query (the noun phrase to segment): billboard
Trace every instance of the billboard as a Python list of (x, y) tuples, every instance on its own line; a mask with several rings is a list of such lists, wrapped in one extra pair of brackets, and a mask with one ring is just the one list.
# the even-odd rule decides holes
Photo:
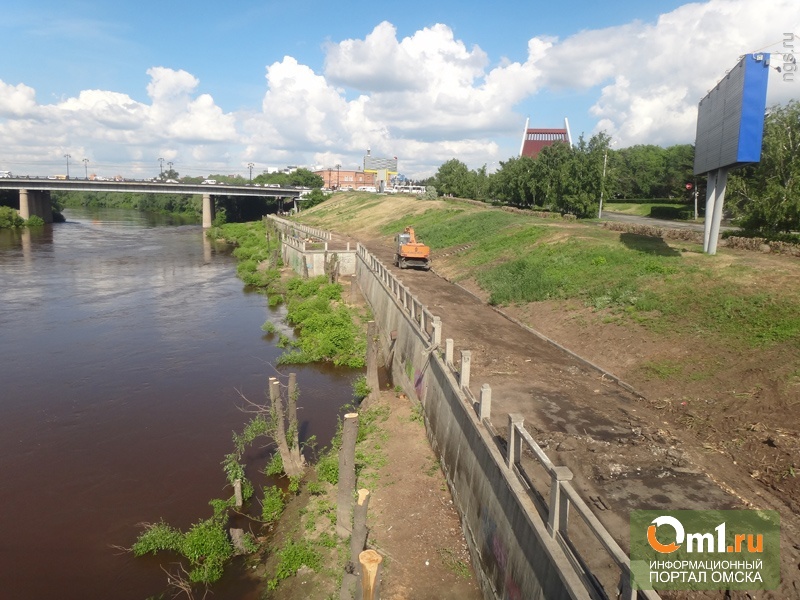
[(699, 103), (695, 147), (694, 173), (698, 175), (723, 168), (739, 166), (760, 161), (769, 66), (769, 53), (754, 53), (743, 56), (737, 64)]
[(398, 157), (386, 158), (381, 158), (372, 156), (368, 154), (364, 156), (364, 172), (368, 172), (377, 173), (381, 170), (385, 170), (393, 174), (397, 174), (398, 170), (397, 167)]

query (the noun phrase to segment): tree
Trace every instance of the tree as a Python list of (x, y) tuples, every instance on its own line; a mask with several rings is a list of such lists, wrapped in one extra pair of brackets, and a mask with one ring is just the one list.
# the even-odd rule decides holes
[(487, 174), (487, 168), (485, 164), (476, 170), (470, 172), (470, 182), (473, 188), (470, 196), (468, 197), (478, 200), (486, 201), (490, 198), (491, 182), (491, 176)]
[(622, 198), (652, 198), (659, 197), (659, 192), (663, 191), (664, 159), (664, 149), (655, 145), (636, 145), (619, 151), (621, 161), (618, 180), (619, 186), (619, 192)]
[(314, 189), (321, 189), (324, 185), (324, 179), (305, 168), (300, 168), (290, 173), (263, 173), (253, 178), (253, 183), (264, 184), (276, 184), (282, 187), (298, 186), (299, 187), (306, 187)]
[(660, 197), (688, 199), (686, 185), (694, 179), (693, 167), (694, 163), (694, 146), (689, 144), (671, 146), (665, 149), (664, 171), (662, 187)]
[(437, 188), (438, 192), (443, 195), (451, 195), (463, 198), (469, 198), (470, 184), (470, 173), (468, 167), (462, 162), (454, 158), (440, 166), (435, 176), (433, 185)]
[(747, 168), (738, 175), (730, 175), (728, 184), (733, 200), (731, 204), (743, 228), (769, 235), (792, 232), (800, 229), (800, 160), (797, 155), (800, 150), (800, 102), (792, 100), (785, 106), (775, 106), (770, 108), (765, 120), (761, 160), (758, 164)]
[(521, 207), (529, 207), (535, 204), (542, 205), (543, 197), (536, 201), (535, 192), (531, 185), (534, 169), (534, 159), (525, 156), (517, 158), (512, 158), (505, 162), (500, 162), (501, 168), (492, 176), (491, 185), (491, 190), (494, 197), (508, 204)]

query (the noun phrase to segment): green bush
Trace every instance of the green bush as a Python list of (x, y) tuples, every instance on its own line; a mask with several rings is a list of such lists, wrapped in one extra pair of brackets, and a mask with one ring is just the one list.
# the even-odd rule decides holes
[(0, 228), (11, 228), (20, 227), (25, 224), (25, 220), (20, 217), (15, 209), (10, 207), (0, 206)]
[(299, 541), (287, 540), (282, 548), (277, 551), (278, 561), (275, 577), (268, 582), (268, 589), (275, 590), (280, 581), (289, 577), (294, 576), (301, 567), (305, 566), (315, 571), (320, 570), (322, 558), (320, 553), (310, 542), (303, 540)]
[(344, 366), (356, 368), (363, 367), (366, 348), (366, 342), (363, 332), (355, 325), (351, 311), (343, 304), (334, 305), (341, 299), (341, 285), (328, 283), (324, 276), (306, 280), (298, 278), (291, 280), (285, 288), (288, 299), (287, 321), (298, 329), (299, 337), (291, 343), (292, 350), (283, 354), (279, 360), (279, 364), (297, 364), (322, 361), (332, 362), (335, 366)]
[(189, 579), (194, 583), (212, 583), (221, 578), (225, 562), (233, 555), (233, 548), (225, 528), (225, 517), (215, 516), (197, 523), (190, 528), (188, 532), (183, 533), (162, 522), (147, 527), (137, 540), (132, 549), (135, 556), (141, 556), (148, 553), (154, 554), (159, 551), (173, 551), (185, 557), (190, 563)]
[(352, 387), (354, 399), (358, 402), (362, 401), (365, 398), (372, 392), (371, 388), (368, 386), (365, 375), (361, 375), (353, 381)]
[(674, 220), (681, 218), (680, 216), (683, 211), (679, 208), (668, 206), (651, 206), (649, 217), (654, 218)]
[(32, 215), (24, 224), (28, 227), (39, 227), (44, 226), (45, 222), (42, 218), (36, 215)]
[(272, 486), (265, 486), (263, 490), (262, 513), (261, 517), (264, 522), (269, 523), (274, 523), (279, 519), (285, 507), (285, 499), (284, 494), (281, 489), (274, 485)]
[(335, 485), (338, 483), (338, 458), (335, 452), (329, 452), (321, 456), (316, 466), (317, 475), (319, 480)]

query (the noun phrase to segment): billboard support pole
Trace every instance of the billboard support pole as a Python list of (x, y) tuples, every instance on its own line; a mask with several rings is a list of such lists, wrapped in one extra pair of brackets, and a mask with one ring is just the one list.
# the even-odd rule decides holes
[(713, 217), (715, 195), (716, 179), (717, 171), (715, 170), (708, 172), (707, 177), (706, 203), (704, 227), (704, 247), (703, 252), (708, 253), (708, 244), (710, 237), (711, 222)]
[(715, 255), (717, 246), (722, 216), (727, 180), (727, 168), (720, 168), (713, 172), (709, 173), (707, 197), (706, 216), (706, 220), (704, 226), (704, 251), (710, 255)]

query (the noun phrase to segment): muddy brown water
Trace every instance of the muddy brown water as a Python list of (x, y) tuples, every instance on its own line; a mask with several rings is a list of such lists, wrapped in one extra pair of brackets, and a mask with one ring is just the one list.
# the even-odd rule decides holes
[[(281, 350), (259, 329), (266, 319), (281, 326), (282, 311), (268, 308), (265, 296), (245, 291), (235, 274), (236, 261), (226, 249), (209, 244), (198, 225), (178, 225), (130, 211), (90, 210), (66, 210), (68, 222), (28, 232), (0, 230), (0, 545), (0, 599), (89, 598), (143, 599), (165, 591), (166, 576), (160, 567), (176, 560), (169, 556), (136, 558), (113, 547), (130, 547), (141, 530), (139, 523), (163, 520), (183, 529), (211, 514), (209, 499), (230, 497), (220, 462), (232, 449), (231, 432), (241, 430), (245, 421), (240, 394), (260, 401)], [(302, 439), (315, 436), (320, 446), (329, 443), (341, 407), (351, 400), (354, 371), (309, 366), (292, 368), (299, 375)], [(214, 598), (258, 597), (234, 567), (214, 589)], [(249, 474), (264, 464), (270, 450), (257, 447), (245, 458)]]

